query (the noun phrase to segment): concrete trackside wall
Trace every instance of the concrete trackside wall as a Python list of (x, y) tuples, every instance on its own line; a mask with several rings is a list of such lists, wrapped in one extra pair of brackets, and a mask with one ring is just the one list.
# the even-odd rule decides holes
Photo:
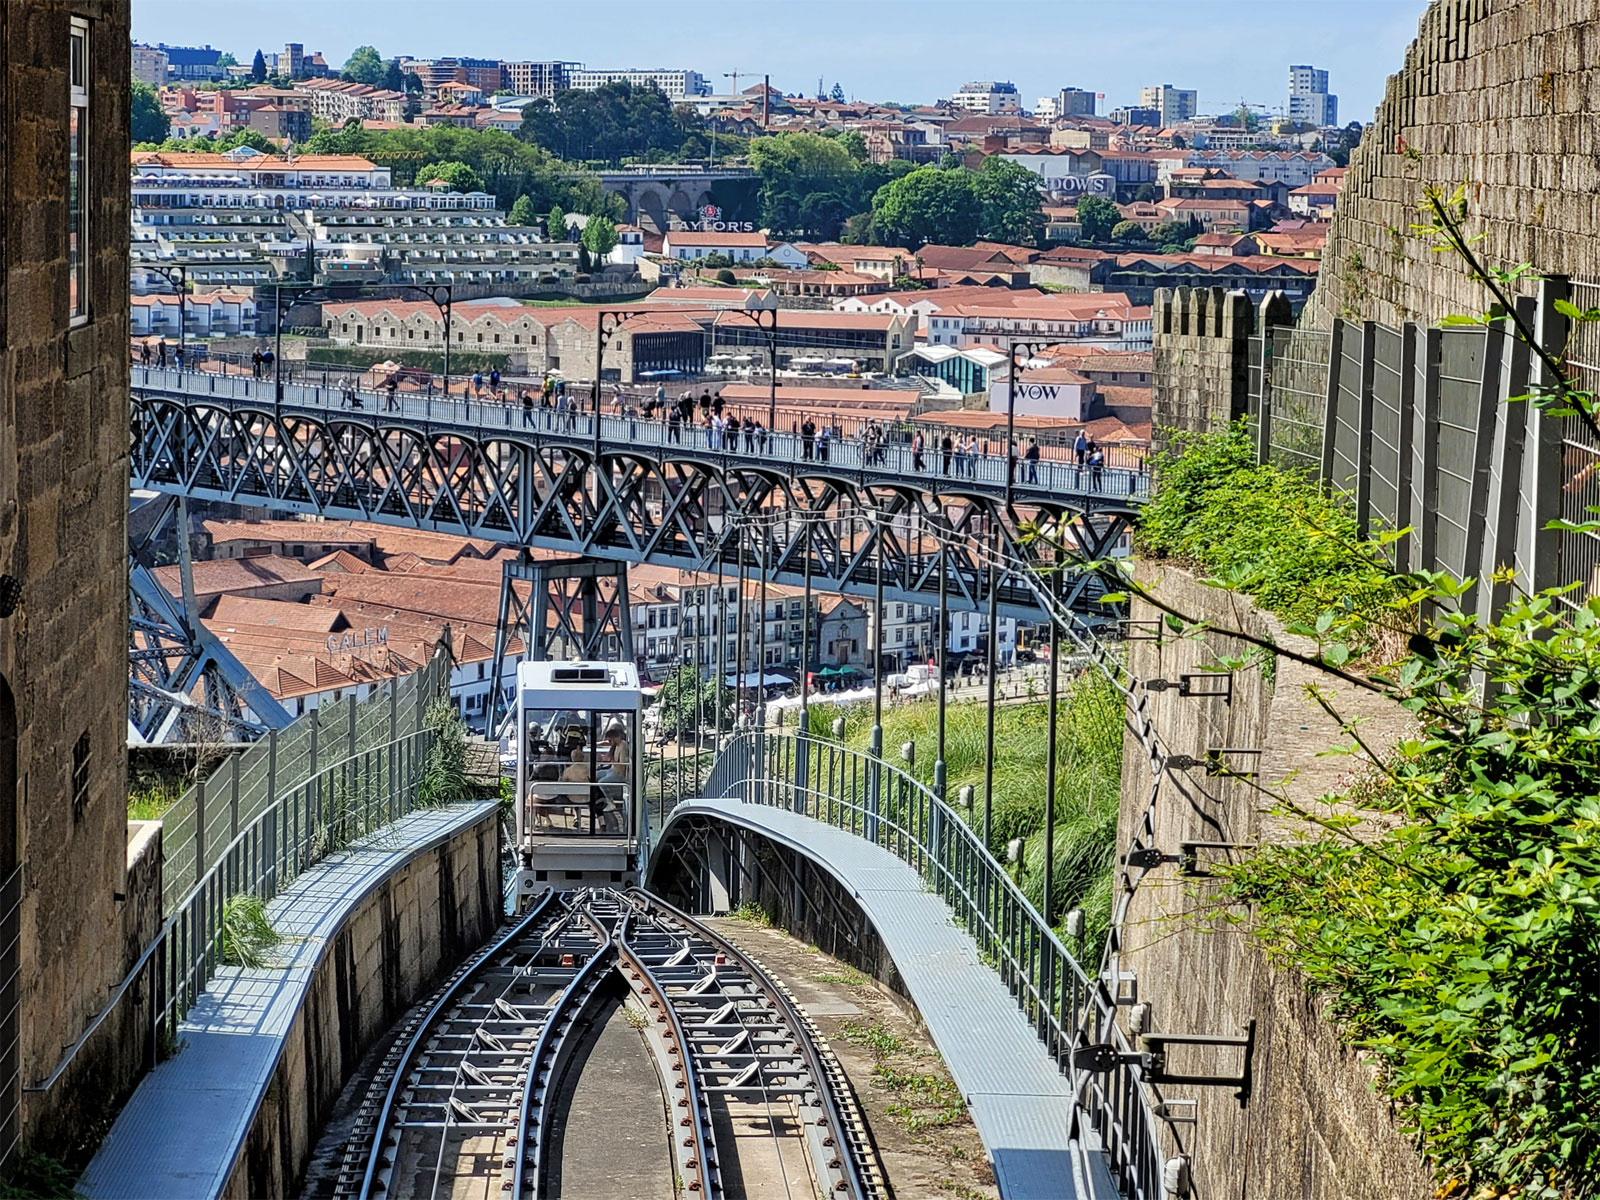
[(232, 1198), (294, 1195), (320, 1129), (361, 1056), (440, 977), (489, 937), (501, 918), (498, 810), (487, 807), (482, 817), (441, 844), (412, 858), (367, 894), (325, 946), (314, 967), (306, 996), (285, 1040), (280, 1060), (223, 1195)]
[[(1342, 1043), (1322, 1001), (1309, 994), (1298, 976), (1269, 963), (1242, 910), (1219, 910), (1212, 900), (1216, 883), (1203, 875), (1182, 878), (1170, 864), (1154, 869), (1138, 888), (1126, 928), (1124, 968), (1136, 972), (1138, 1000), (1152, 1005), (1151, 1031), (1238, 1036), (1252, 1018), (1257, 1022), (1252, 1097), (1242, 1110), (1228, 1087), (1170, 1086), (1165, 1096), (1198, 1098), (1198, 1122), (1181, 1132), (1193, 1155), (1194, 1200), (1422, 1200), (1435, 1194), (1428, 1169), (1396, 1126), (1389, 1103), (1373, 1090), (1374, 1064)], [(1209, 777), (1202, 768), (1169, 773), (1154, 814), (1155, 845), (1176, 854), (1182, 842), (1253, 843), (1293, 836), (1300, 828), (1269, 815), (1273, 802), (1262, 790), (1277, 788), (1304, 805), (1337, 788), (1356, 760), (1326, 752), (1351, 740), (1306, 696), (1306, 686), (1315, 681), (1343, 714), (1363, 719), (1362, 736), (1386, 746), (1406, 727), (1402, 710), (1280, 657), (1270, 673), (1253, 666), (1233, 673), (1233, 699), (1181, 697), (1176, 689), (1148, 693), (1149, 712), (1166, 754), (1204, 758), (1210, 748), (1261, 750), (1261, 755), (1230, 758), (1238, 769), (1259, 771), (1258, 780)], [(1179, 609), (1206, 622), (1293, 644), (1270, 617), (1239, 596), (1210, 587), (1175, 567), (1143, 564), (1138, 578)], [(1137, 678), (1177, 680), (1186, 672), (1214, 670), (1218, 656), (1251, 652), (1249, 644), (1214, 632), (1198, 638), (1130, 642), (1130, 669)], [(1119, 845), (1126, 846), (1144, 818), (1150, 787), (1149, 760), (1131, 730), (1126, 736)], [(1174, 1050), (1170, 1069), (1236, 1073), (1239, 1051)], [(1238, 852), (1200, 850), (1199, 868)], [(1135, 600), (1133, 618), (1150, 622), (1161, 615)]]

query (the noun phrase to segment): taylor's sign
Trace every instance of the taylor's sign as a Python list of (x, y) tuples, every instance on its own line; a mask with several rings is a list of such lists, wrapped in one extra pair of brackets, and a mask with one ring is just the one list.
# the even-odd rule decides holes
[(326, 647), (330, 653), (350, 651), (371, 646), (384, 646), (388, 643), (388, 627), (379, 627), (360, 630), (349, 630), (329, 635), (326, 640)]
[(698, 211), (699, 219), (690, 223), (676, 217), (669, 217), (669, 229), (679, 231), (718, 232), (755, 232), (756, 228), (753, 222), (724, 221), (721, 207), (709, 205)]

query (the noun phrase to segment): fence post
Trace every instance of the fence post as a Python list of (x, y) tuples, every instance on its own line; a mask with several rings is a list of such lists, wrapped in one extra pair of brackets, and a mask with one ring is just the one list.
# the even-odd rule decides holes
[[(1468, 578), (1478, 571), (1482, 559), (1487, 521), (1491, 470), (1502, 379), (1501, 365), (1505, 352), (1506, 331), (1503, 324), (1497, 323), (1485, 330), (1475, 419), (1470, 498), (1466, 524), (1466, 536), (1461, 575)], [(1478, 599), (1486, 593), (1481, 582), (1461, 596), (1460, 610), (1467, 615), (1476, 615), (1484, 610)]]
[(231, 764), (230, 793), (230, 842), (238, 837), (239, 828), (240, 766), (240, 754), (230, 754)]
[(1261, 358), (1257, 384), (1259, 391), (1256, 408), (1257, 414), (1257, 465), (1265, 465), (1270, 459), (1273, 392), (1272, 385), (1272, 359), (1273, 327), (1263, 325), (1261, 332)]
[(347, 742), (346, 759), (354, 758), (357, 752), (358, 743), (357, 732), (357, 716), (356, 689), (352, 689), (348, 698), (347, 721)]
[(1423, 352), (1418, 368), (1421, 374), (1422, 398), (1418, 416), (1420, 428), (1413, 441), (1413, 521), (1418, 525), (1416, 569), (1430, 571), (1437, 568), (1437, 501), (1439, 474), (1439, 442), (1441, 410), (1443, 330), (1430, 328), (1422, 332)]
[(1413, 497), (1412, 474), (1414, 458), (1413, 445), (1415, 426), (1417, 345), (1419, 330), (1415, 323), (1403, 323), (1400, 332), (1399, 397), (1396, 445), (1396, 530), (1413, 527), (1413, 534), (1394, 543), (1395, 567), (1400, 572), (1407, 571), (1414, 556), (1416, 514), (1412, 505)]
[(199, 884), (206, 870), (206, 781), (203, 777), (197, 780), (195, 787), (195, 885)]
[[(1562, 579), (1561, 534), (1548, 526), (1562, 516), (1563, 460), (1562, 421), (1538, 406), (1530, 406), (1524, 451), (1520, 512), (1525, 531), (1518, 539), (1517, 570), (1529, 592), (1538, 592), (1572, 581)], [(1570, 300), (1570, 280), (1564, 276), (1550, 276), (1541, 281), (1536, 336), (1540, 349), (1559, 361), (1569, 335), (1569, 320), (1554, 308), (1556, 300)], [(1547, 388), (1557, 384), (1542, 361), (1538, 361), (1536, 381)]]
[(309, 712), (309, 777), (314, 778), (319, 770), (319, 749), (320, 707), (314, 707)]
[(1365, 538), (1369, 531), (1371, 516), (1371, 448), (1373, 433), (1373, 422), (1376, 322), (1364, 320), (1362, 327), (1357, 419), (1355, 500), (1358, 538)]
[(1324, 423), (1321, 452), (1321, 477), (1324, 485), (1332, 487), (1333, 461), (1337, 428), (1340, 379), (1342, 360), (1342, 346), (1345, 323), (1342, 318), (1334, 318), (1331, 324), (1329, 338), (1329, 358), (1325, 400)]

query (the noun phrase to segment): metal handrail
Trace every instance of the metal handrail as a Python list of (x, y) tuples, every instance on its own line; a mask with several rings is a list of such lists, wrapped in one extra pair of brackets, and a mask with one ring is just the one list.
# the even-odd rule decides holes
[[(265, 409), (307, 409), (348, 420), (396, 419), (463, 428), (485, 435), (502, 429), (517, 437), (571, 441), (575, 450), (591, 448), (595, 436), (594, 413), (536, 407), (526, 410), (516, 401), (351, 389), (363, 400), (361, 410), (344, 406), (345, 387), (284, 383), (281, 404), (276, 400), (274, 380), (135, 365), (130, 386), (215, 401), (230, 407), (240, 403)], [(680, 425), (655, 416), (600, 414), (601, 441), (633, 453), (644, 447), (733, 464), (772, 462), (828, 471), (876, 472), (941, 480), (957, 491), (963, 485), (1003, 488), (1008, 467), (1006, 451), (946, 456), (934, 443), (946, 429), (919, 423), (928, 444), (919, 456), (910, 450), (910, 432), (895, 427), (902, 440), (885, 441), (871, 451), (861, 436), (867, 425), (895, 426), (895, 421), (865, 422), (826, 445), (793, 431), (767, 430), (760, 449), (745, 451), (743, 437), (716, 444), (708, 428), (688, 422)], [(1032, 463), (1017, 455), (1015, 486), (1050, 494), (1085, 494), (1120, 501), (1144, 500), (1149, 494), (1149, 471), (1141, 453), (1133, 453), (1125, 464), (1091, 467), (1066, 458), (1044, 457)]]
[(138, 1027), (145, 1033), (145, 1065), (153, 1068), (176, 1039), (178, 1027), (222, 961), (222, 924), (227, 901), (245, 894), (269, 901), (298, 876), (333, 853), (390, 824), (419, 807), (419, 792), (435, 731), (424, 727), (330, 765), (284, 794), (234, 837), (171, 915), (112, 994), (110, 1000), (69, 1047), (48, 1077), (24, 1091), (48, 1092), (59, 1082), (82, 1048), (126, 1004), (148, 1008)]
[[(1135, 1200), (1159, 1200), (1161, 1189), (1162, 1154), (1158, 1120), (1146, 1097), (1144, 1075), (1136, 1049), (1117, 1023), (1117, 999), (1102, 979), (1089, 976), (969, 825), (928, 787), (910, 774), (870, 754), (804, 734), (746, 732), (733, 736), (713, 767), (703, 794), (735, 798), (803, 814), (882, 846), (917, 871), (952, 909), (1016, 998), (1060, 1070), (1071, 1071), (1080, 1104), (1112, 1167)], [(1119, 1054), (1118, 1065), (1105, 1074), (1079, 1072), (1071, 1066), (1072, 1051), (1089, 1045), (1109, 1045)]]

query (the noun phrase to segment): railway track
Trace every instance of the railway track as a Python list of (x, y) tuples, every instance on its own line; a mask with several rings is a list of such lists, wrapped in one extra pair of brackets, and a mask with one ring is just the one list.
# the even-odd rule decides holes
[[(889, 1194), (867, 1129), (843, 1073), (800, 1006), (755, 961), (705, 926), (645, 892), (599, 889), (563, 894), (549, 892), (446, 981), (427, 1004), (414, 1010), (377, 1072), (360, 1107), (335, 1187), (339, 1197), (484, 1197), (544, 1200), (560, 1190), (553, 1133), (572, 1063), (620, 997), (627, 1005), (660, 1081), (675, 1190), (680, 1198), (756, 1196), (886, 1198)], [(606, 1129), (582, 1132), (604, 1139)]]

